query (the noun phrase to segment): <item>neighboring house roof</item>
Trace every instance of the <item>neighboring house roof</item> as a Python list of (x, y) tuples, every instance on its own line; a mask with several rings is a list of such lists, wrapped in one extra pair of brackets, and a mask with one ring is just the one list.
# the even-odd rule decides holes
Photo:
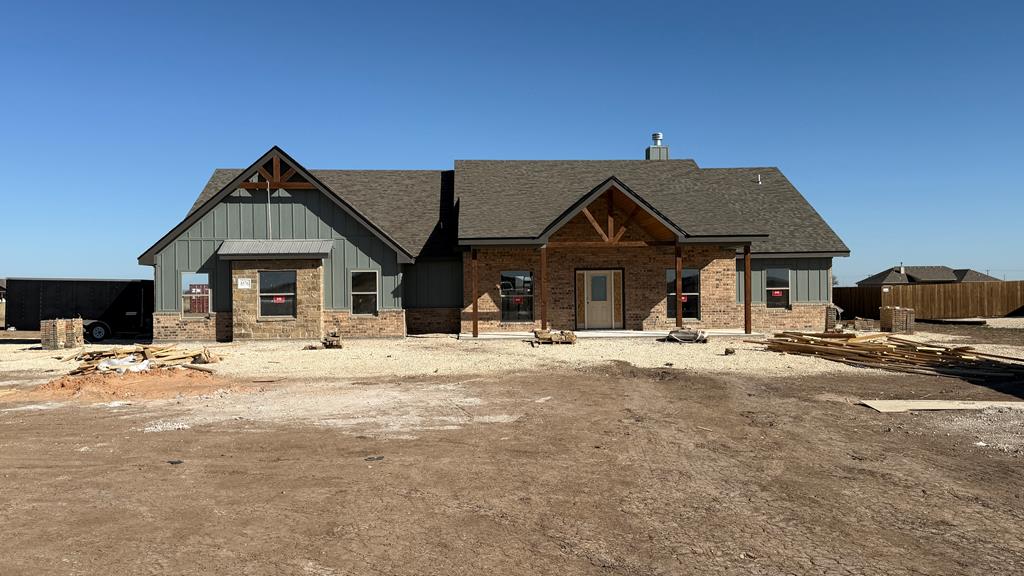
[(946, 266), (897, 266), (883, 271), (857, 282), (858, 285), (902, 284), (917, 283), (944, 283), (990, 281), (999, 281), (999, 279), (968, 269), (959, 269), (955, 270)]
[(954, 271), (958, 282), (977, 282), (1000, 281), (1000, 279), (971, 269), (955, 269)]
[(582, 197), (611, 178), (615, 178), (667, 218), (688, 236), (750, 236), (767, 234), (767, 238), (753, 241), (753, 252), (797, 253), (816, 252), (848, 253), (849, 249), (777, 168), (701, 169), (691, 160), (648, 161), (644, 160), (597, 161), (491, 161), (468, 160), (455, 162), (455, 190), (459, 205), (459, 239), (538, 238), (548, 226), (568, 210)]

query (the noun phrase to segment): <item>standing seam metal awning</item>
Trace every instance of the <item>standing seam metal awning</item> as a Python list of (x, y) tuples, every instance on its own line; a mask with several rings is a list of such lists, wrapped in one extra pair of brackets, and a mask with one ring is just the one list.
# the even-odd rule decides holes
[(287, 258), (296, 259), (321, 259), (329, 256), (333, 246), (333, 240), (301, 240), (225, 240), (217, 251), (218, 255), (225, 260), (242, 259)]

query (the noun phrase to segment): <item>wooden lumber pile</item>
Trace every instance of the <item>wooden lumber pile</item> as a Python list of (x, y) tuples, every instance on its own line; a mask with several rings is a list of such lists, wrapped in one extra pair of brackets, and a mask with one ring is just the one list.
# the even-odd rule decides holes
[(887, 334), (870, 334), (858, 336), (850, 334), (782, 332), (764, 342), (747, 341), (757, 343), (765, 343), (769, 351), (808, 356), (814, 356), (850, 365), (901, 372), (985, 380), (1017, 379), (1024, 381), (1024, 359), (979, 352), (969, 346), (951, 347), (926, 343)]
[(136, 362), (142, 362), (148, 360), (150, 369), (182, 367), (207, 372), (213, 372), (208, 368), (195, 365), (216, 363), (220, 361), (219, 356), (205, 347), (198, 349), (180, 349), (173, 345), (162, 345), (156, 346), (136, 345), (127, 347), (119, 347), (103, 350), (89, 350), (61, 359), (65, 361), (74, 360), (81, 362), (79, 366), (70, 372), (69, 375), (91, 374), (100, 370), (100, 364), (106, 360), (117, 359), (115, 360), (130, 359)]
[(577, 339), (576, 335), (571, 331), (535, 330), (533, 344), (574, 344)]

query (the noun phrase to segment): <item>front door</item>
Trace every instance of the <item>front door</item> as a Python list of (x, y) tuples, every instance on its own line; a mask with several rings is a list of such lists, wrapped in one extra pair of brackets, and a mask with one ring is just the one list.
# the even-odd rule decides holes
[(585, 324), (587, 329), (609, 329), (613, 327), (613, 306), (614, 296), (613, 273), (609, 271), (586, 271), (585, 276), (586, 317)]

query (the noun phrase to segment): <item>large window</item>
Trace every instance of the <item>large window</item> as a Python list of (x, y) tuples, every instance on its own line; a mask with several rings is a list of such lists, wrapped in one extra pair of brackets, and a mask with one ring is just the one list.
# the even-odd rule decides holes
[(351, 275), (352, 313), (362, 315), (372, 315), (378, 313), (378, 273), (375, 271), (354, 271)]
[(263, 317), (296, 317), (296, 271), (259, 271), (259, 300), (260, 304), (259, 315)]
[(689, 319), (700, 319), (700, 269), (684, 269), (682, 271), (682, 292), (677, 295), (675, 283), (675, 269), (666, 269), (667, 311), (668, 318), (676, 318), (676, 305), (682, 305), (682, 317)]
[(785, 268), (767, 268), (765, 271), (766, 303), (768, 308), (785, 308), (790, 306), (790, 276), (789, 269)]
[(210, 311), (210, 294), (209, 275), (205, 273), (181, 273), (181, 282), (182, 315), (187, 316), (207, 316)]
[(501, 273), (500, 278), (501, 322), (530, 322), (534, 321), (533, 306), (533, 300), (534, 286), (531, 271), (507, 271)]

